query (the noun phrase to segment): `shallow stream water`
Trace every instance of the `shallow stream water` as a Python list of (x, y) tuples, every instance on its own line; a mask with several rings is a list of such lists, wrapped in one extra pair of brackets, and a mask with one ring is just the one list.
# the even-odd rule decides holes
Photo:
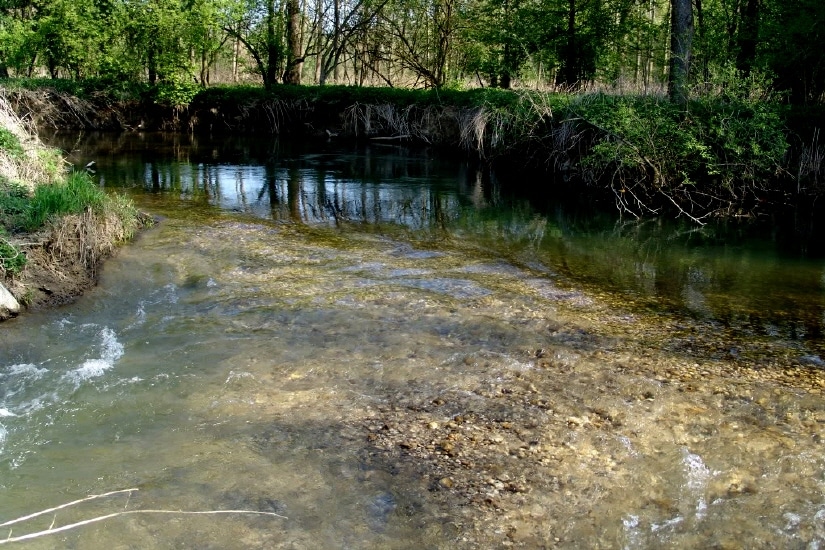
[(0, 523), (92, 495), (135, 489), (87, 501), (5, 527), (13, 537), (114, 514), (106, 519), (25, 542), (35, 548), (200, 548), (707, 547), (820, 547), (825, 541), (825, 411), (821, 355), (824, 262), (776, 237), (720, 228), (701, 230), (611, 221), (505, 195), (506, 184), (470, 164), (397, 148), (320, 144), (306, 151), (266, 140), (191, 141), (186, 137), (131, 134), (61, 142), (80, 166), (93, 159), (96, 179), (129, 195), (161, 220), (106, 263), (99, 286), (70, 307), (27, 314), (0, 327)]

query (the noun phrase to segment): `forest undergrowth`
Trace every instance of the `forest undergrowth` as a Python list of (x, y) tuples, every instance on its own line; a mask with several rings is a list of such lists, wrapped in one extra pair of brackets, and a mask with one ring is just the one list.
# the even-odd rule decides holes
[(96, 81), (17, 80), (6, 82), (6, 93), (18, 113), (31, 117), (38, 126), (56, 129), (93, 129), (181, 131), (204, 133), (254, 133), (370, 140), (460, 150), (494, 163), (505, 159), (554, 176), (536, 179), (532, 185), (564, 187), (566, 193), (590, 194), (613, 200), (620, 211), (632, 217), (685, 216), (698, 223), (720, 216), (747, 217), (810, 202), (823, 192), (825, 145), (820, 141), (819, 123), (825, 120), (822, 108), (808, 107), (805, 113), (788, 106), (758, 74), (745, 79), (734, 70), (719, 72), (709, 81), (694, 89), (686, 105), (675, 104), (663, 94), (613, 93), (608, 90), (576, 92), (513, 91), (489, 88), (424, 90), (343, 86), (275, 86), (268, 90), (255, 86), (219, 86), (202, 89), (194, 85), (132, 86)]

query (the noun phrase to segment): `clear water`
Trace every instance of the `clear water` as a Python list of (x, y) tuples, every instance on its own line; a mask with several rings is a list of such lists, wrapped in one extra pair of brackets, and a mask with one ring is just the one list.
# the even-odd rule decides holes
[[(431, 548), (519, 546), (602, 547), (820, 547), (825, 539), (825, 467), (821, 445), (825, 414), (818, 383), (823, 267), (815, 254), (794, 258), (774, 240), (723, 240), (719, 229), (701, 234), (601, 221), (505, 195), (494, 178), (466, 163), (393, 148), (360, 149), (321, 143), (306, 151), (265, 140), (192, 141), (184, 136), (98, 136), (68, 147), (80, 165), (95, 159), (96, 178), (122, 190), (163, 220), (107, 263), (99, 286), (70, 307), (27, 315), (0, 326), (0, 522), (91, 495), (136, 488), (4, 527), (16, 536), (119, 512), (124, 515), (30, 541), (31, 548)], [(433, 487), (425, 457), (371, 442), (369, 432), (386, 424), (414, 439), (433, 422), (440, 427), (457, 414), (468, 417), (462, 426), (490, 436), (455, 440), (471, 458), (482, 447), (487, 455), (451, 475), (524, 478), (531, 491), (511, 494), (492, 484), (481, 491), (499, 504), (479, 506)], [(725, 379), (731, 347), (754, 350), (758, 379)], [(804, 367), (811, 384), (790, 387), (761, 374)], [(675, 383), (667, 375), (694, 370), (695, 381)], [(232, 511), (251, 512), (190, 516), (169, 511)], [(535, 448), (538, 459), (520, 458), (521, 448)]]

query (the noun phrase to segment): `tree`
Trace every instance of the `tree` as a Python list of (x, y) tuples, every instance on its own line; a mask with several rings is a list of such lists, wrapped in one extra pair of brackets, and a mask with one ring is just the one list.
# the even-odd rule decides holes
[(759, 39), (760, 0), (746, 0), (741, 8), (741, 22), (737, 36), (738, 48), (736, 60), (736, 66), (744, 75), (748, 75), (756, 63), (757, 51), (757, 47)]
[(692, 44), (694, 29), (693, 10), (691, 0), (671, 0), (671, 32), (670, 55), (668, 82), (668, 93), (671, 101), (680, 105), (686, 105), (688, 98), (688, 91)]
[(527, 0), (481, 0), (469, 7), (463, 23), (465, 33), (467, 67), (469, 71), (487, 75), (490, 86), (509, 89), (530, 55), (540, 54), (541, 49), (542, 35), (546, 30), (549, 36), (552, 32), (553, 25), (540, 3)]
[(34, 40), (52, 78), (58, 78), (61, 68), (76, 78), (87, 76), (97, 68), (95, 55), (97, 51), (99, 28), (97, 22), (99, 18), (97, 7), (89, 0), (72, 1), (64, 0), (43, 1), (34, 4), (37, 15), (34, 26), (35, 32)]
[(266, 88), (269, 89), (278, 82), (279, 77), (283, 72), (286, 55), (284, 40), (284, 21), (281, 5), (274, 0), (248, 0), (238, 0), (227, 12), (227, 19), (224, 24), (224, 31), (241, 42), (253, 60)]
[(380, 19), (384, 34), (395, 43), (391, 53), (402, 66), (416, 76), (416, 82), (423, 80), (425, 87), (438, 88), (445, 84), (447, 77), (447, 62), (451, 54), (459, 23), (458, 0), (402, 0), (395, 3), (392, 10), (388, 9), (380, 12)]
[(301, 80), (301, 66), (304, 60), (302, 53), (301, 34), (302, 25), (301, 24), (302, 18), (298, 0), (287, 0), (287, 21), (286, 44), (287, 56), (286, 69), (283, 80), (288, 84), (300, 84)]
[(794, 0), (784, 1), (774, 0), (761, 11), (765, 16), (761, 20), (765, 29), (762, 56), (765, 60), (764, 64), (777, 76), (776, 85), (781, 90), (787, 91), (792, 102), (798, 104), (821, 102), (825, 93), (825, 50), (822, 46), (825, 41), (825, 4), (820, 0)]

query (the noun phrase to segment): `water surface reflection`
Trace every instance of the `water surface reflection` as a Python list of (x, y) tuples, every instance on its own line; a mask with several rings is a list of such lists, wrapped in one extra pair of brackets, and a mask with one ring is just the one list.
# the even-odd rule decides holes
[[(563, 285), (613, 293), (613, 301), (702, 320), (736, 332), (803, 341), (815, 356), (823, 352), (823, 327), (825, 323), (825, 256), (823, 227), (801, 215), (764, 221), (716, 223), (703, 228), (660, 220), (638, 221), (618, 218), (612, 209), (603, 210), (548, 198), (550, 183), (538, 177), (529, 183), (514, 181), (521, 176), (494, 173), (466, 159), (451, 159), (430, 151), (384, 146), (360, 146), (336, 142), (292, 143), (277, 139), (234, 137), (215, 139), (197, 136), (138, 134), (61, 137), (56, 142), (72, 152), (78, 166), (95, 159), (98, 178), (105, 185), (178, 197), (189, 203), (251, 213), (261, 217), (328, 227), (355, 224), (378, 231), (412, 233), (418, 238), (463, 239), (499, 253)], [(530, 199), (515, 192), (529, 190)]]
[[(718, 235), (617, 222), (507, 196), (492, 175), (467, 163), (439, 160), (422, 151), (363, 149), (331, 143), (292, 153), (276, 142), (233, 140), (187, 144), (188, 137), (117, 136), (119, 151), (96, 141), (97, 176), (134, 194), (137, 204), (165, 218), (106, 264), (99, 286), (71, 307), (26, 315), (2, 326), (0, 340), (0, 518), (11, 518), (95, 493), (137, 487), (132, 496), (98, 500), (13, 528), (21, 534), (123, 510), (135, 513), (40, 540), (42, 547), (330, 548), (651, 547), (818, 547), (824, 540), (825, 372), (814, 366), (795, 366), (803, 356), (815, 363), (811, 343), (778, 324), (765, 361), (742, 361), (749, 325), (736, 319), (741, 342), (733, 342), (718, 315), (713, 290), (720, 280), (734, 293), (752, 278), (754, 292), (783, 273), (778, 249), (716, 239)], [(279, 514), (266, 517), (231, 515), (208, 518), (151, 512), (239, 510)], [(626, 305), (659, 307), (655, 316)], [(746, 296), (742, 304), (757, 304), (760, 296)], [(799, 291), (815, 305), (817, 295)]]

